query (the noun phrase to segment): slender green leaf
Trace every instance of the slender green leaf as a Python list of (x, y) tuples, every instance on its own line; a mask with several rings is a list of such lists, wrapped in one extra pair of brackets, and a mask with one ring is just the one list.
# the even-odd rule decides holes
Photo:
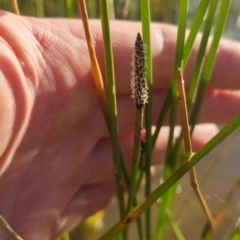
[(212, 42), (211, 45), (204, 68), (202, 80), (200, 84), (199, 89), (197, 96), (196, 101), (194, 108), (194, 114), (191, 115), (191, 121), (192, 131), (197, 121), (201, 108), (208, 84), (211, 78), (212, 72), (213, 70), (219, 44), (225, 25), (228, 15), (229, 11), (232, 1), (230, 0), (222, 0), (215, 29)]
[(44, 5), (43, 0), (35, 0), (36, 12), (36, 16), (39, 17), (44, 17)]
[(119, 209), (121, 218), (123, 218), (125, 213), (123, 185), (121, 173), (121, 164), (120, 149), (118, 139), (117, 113), (116, 92), (115, 78), (114, 67), (111, 36), (110, 32), (109, 11), (108, 0), (100, 0), (100, 14), (102, 23), (102, 27), (104, 43), (104, 47), (106, 67), (107, 82), (108, 92), (108, 97), (110, 117), (110, 128), (112, 145), (113, 151), (114, 165), (115, 169), (116, 181), (118, 195), (119, 205)]
[(190, 157), (187, 162), (186, 162), (171, 176), (162, 184), (158, 187), (140, 204), (124, 217), (124, 219), (112, 227), (107, 233), (102, 236), (99, 240), (110, 240), (125, 228), (145, 211), (153, 204), (175, 184), (179, 181), (181, 177), (185, 174), (200, 161), (208, 154), (218, 145), (237, 129), (240, 127), (240, 113), (229, 123), (216, 135), (207, 143), (195, 154)]
[(185, 238), (183, 234), (177, 224), (174, 220), (172, 215), (170, 211), (167, 211), (167, 214), (168, 220), (173, 231), (175, 235), (178, 240), (185, 240)]
[(77, 0), (65, 0), (65, 9), (66, 13), (65, 14), (67, 18), (71, 18), (75, 17), (76, 13), (75, 15), (76, 1)]
[(187, 63), (194, 43), (197, 35), (201, 26), (203, 22), (204, 17), (207, 11), (208, 7), (210, 3), (210, 0), (201, 0), (201, 1), (198, 7), (193, 23), (190, 29), (190, 31), (187, 40), (185, 44), (184, 50), (183, 61), (183, 69), (185, 69)]
[(166, 117), (168, 111), (171, 104), (171, 91), (169, 91), (167, 95), (162, 108), (160, 113), (156, 124), (156, 128), (152, 138), (152, 147), (153, 149), (155, 145), (160, 131)]
[[(178, 28), (177, 41), (176, 52), (174, 72), (174, 76), (171, 87), (171, 100), (170, 123), (170, 129), (167, 150), (166, 159), (164, 169), (163, 178), (164, 182), (175, 170), (175, 166), (174, 159), (172, 158), (173, 142), (174, 128), (175, 128), (177, 112), (177, 105), (178, 101), (177, 96), (178, 87), (177, 82), (177, 68), (181, 68), (184, 49), (185, 36), (187, 21), (187, 17), (189, 1), (187, 0), (181, 0), (179, 6), (179, 13)], [(157, 220), (157, 224), (155, 236), (155, 240), (162, 239), (167, 220), (166, 215), (166, 210), (170, 208), (173, 202), (173, 198), (175, 197), (175, 191), (174, 189), (164, 195), (161, 199), (161, 203), (159, 206), (159, 208)]]
[[(148, 0), (141, 0), (140, 2), (141, 8), (141, 12), (142, 30), (143, 40), (146, 45), (146, 60), (147, 64), (146, 75), (148, 86), (148, 103), (146, 106), (145, 123), (146, 121), (146, 143), (145, 152), (146, 160), (145, 169), (146, 177), (145, 196), (149, 195), (151, 191), (151, 173), (150, 171), (152, 155), (152, 135), (151, 131), (152, 125), (152, 73), (152, 61), (151, 40), (150, 23), (151, 19), (150, 12), (150, 1)], [(151, 240), (151, 221), (150, 210), (147, 210), (146, 213), (145, 217), (146, 217), (145, 223), (146, 227), (146, 240)]]
[(187, 103), (188, 109), (190, 109), (194, 99), (198, 85), (198, 84), (200, 77), (201, 70), (203, 63), (205, 53), (211, 30), (212, 27), (215, 14), (218, 4), (219, 0), (211, 0), (204, 29), (197, 57), (192, 78), (191, 81), (187, 98)]

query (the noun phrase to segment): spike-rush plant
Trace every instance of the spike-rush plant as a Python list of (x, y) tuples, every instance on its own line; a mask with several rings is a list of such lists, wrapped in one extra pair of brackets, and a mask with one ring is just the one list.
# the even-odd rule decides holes
[[(232, 0), (200, 0), (189, 31), (186, 36), (189, 8), (189, 0), (172, 1), (137, 0), (95, 0), (67, 0), (63, 3), (58, 2), (54, 12), (48, 6), (53, 0), (44, 1), (40, 0), (28, 1), (5, 0), (0, 2), (0, 7), (8, 10), (12, 9), (15, 14), (21, 13), (39, 16), (56, 16), (57, 12), (67, 17), (78, 17), (77, 3), (80, 11), (81, 20), (78, 24), (83, 24), (91, 62), (93, 76), (113, 147), (112, 151), (114, 162), (119, 215), (119, 221), (98, 239), (107, 240), (114, 239), (123, 240), (130, 239), (129, 227), (132, 222), (137, 221), (137, 235), (133, 238), (141, 240), (165, 239), (166, 226), (170, 226), (173, 233), (177, 239), (186, 239), (183, 232), (176, 221), (177, 217), (173, 214), (173, 205), (176, 199), (176, 193), (179, 182), (184, 175), (189, 171), (190, 183), (206, 217), (206, 226), (199, 239), (214, 239), (226, 214), (227, 203), (235, 193), (239, 181), (231, 188), (225, 202), (218, 212), (212, 213), (211, 208), (201, 191), (198, 183), (194, 166), (237, 129), (240, 125), (240, 115), (238, 115), (224, 127), (208, 142), (197, 152), (193, 152), (191, 144), (191, 137), (199, 116), (203, 102), (212, 74), (220, 40), (227, 20)], [(133, 151), (132, 156), (132, 166), (128, 172), (119, 142), (117, 115), (117, 102), (114, 63), (114, 54), (112, 44), (110, 18), (123, 19), (137, 19), (141, 21), (142, 27), (142, 33), (136, 32), (136, 42), (132, 44), (134, 50), (131, 76), (129, 72), (129, 87), (132, 91), (133, 104), (136, 108)], [(153, 69), (151, 47), (151, 18), (155, 20), (176, 21), (176, 14), (178, 29), (176, 43), (175, 61), (172, 81), (162, 107), (160, 110), (154, 132), (152, 132), (152, 102)], [(164, 165), (160, 184), (153, 190), (152, 177), (150, 169), (152, 162), (152, 153), (163, 124), (169, 120), (169, 136)], [(95, 51), (88, 16), (101, 19), (106, 68), (106, 85), (104, 82)], [(186, 94), (185, 91), (183, 75), (191, 54), (197, 35), (200, 42), (190, 84)], [(1, 216), (0, 223), (13, 239), (22, 240), (6, 222)], [(179, 108), (182, 131), (174, 142), (174, 129), (177, 124), (178, 109)], [(229, 239), (239, 239), (239, 233), (237, 229), (230, 232)], [(76, 240), (71, 234), (67, 233), (57, 240)], [(124, 197), (123, 182), (125, 182), (129, 192)], [(151, 215), (151, 207), (158, 213), (156, 219)], [(26, 9), (33, 1), (36, 7), (28, 11)], [(143, 200), (139, 196), (139, 192), (142, 188), (145, 192)], [(144, 128), (145, 138), (141, 135)], [(211, 35), (211, 43), (208, 42)], [(166, 118), (169, 112), (169, 119)], [(77, 239), (82, 239), (79, 235)], [(161, 72), (161, 66), (158, 67)], [(177, 13), (173, 11), (177, 9)]]
[(136, 194), (137, 181), (138, 181), (137, 175), (139, 170), (139, 166), (141, 149), (141, 132), (143, 128), (143, 120), (145, 104), (147, 103), (148, 95), (148, 88), (146, 80), (146, 72), (145, 74), (146, 65), (145, 46), (142, 40), (140, 33), (138, 33), (135, 45), (135, 53), (134, 51), (132, 66), (133, 66), (131, 83), (132, 95), (136, 108), (135, 128), (134, 143), (131, 174), (128, 201), (127, 208), (127, 212), (129, 212), (133, 206), (134, 198)]

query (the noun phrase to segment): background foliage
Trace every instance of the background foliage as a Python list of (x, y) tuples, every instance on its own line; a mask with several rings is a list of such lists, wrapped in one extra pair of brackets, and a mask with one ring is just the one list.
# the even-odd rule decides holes
[[(48, 17), (73, 17), (71, 18), (79, 17), (79, 13), (76, 0), (20, 0), (18, 2), (21, 14), (29, 16)], [(177, 10), (178, 0), (150, 0), (151, 4), (151, 17), (152, 21), (163, 22), (177, 24)], [(240, 0), (233, 0), (225, 30), (225, 36), (229, 38), (239, 40), (240, 38)], [(129, 9), (129, 13), (126, 19), (133, 20), (139, 20), (140, 18), (139, 1), (134, 1), (132, 0)], [(99, 18), (99, 7), (98, 0), (88, 0), (87, 4), (89, 16), (91, 18)], [(188, 26), (191, 26), (192, 21), (199, 3), (199, 0), (191, 0), (189, 3)], [(0, 8), (11, 12), (11, 5), (9, 0), (0, 0)], [(122, 0), (115, 0), (114, 3), (117, 10), (121, 5)], [(119, 19), (119, 14), (116, 10), (116, 18)]]

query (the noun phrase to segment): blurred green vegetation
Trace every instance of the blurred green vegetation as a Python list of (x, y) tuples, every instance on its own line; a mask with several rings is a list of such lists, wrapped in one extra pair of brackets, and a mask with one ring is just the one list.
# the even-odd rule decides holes
[[(79, 17), (79, 13), (77, 4), (77, 0), (18, 0), (19, 7), (21, 15), (41, 17), (63, 17), (74, 18)], [(179, 0), (151, 0), (151, 20), (157, 22), (161, 22), (177, 24), (178, 14), (177, 8)], [(119, 19), (124, 18), (130, 20), (140, 20), (140, 8), (139, 1), (135, 0), (111, 0), (108, 2), (112, 3), (114, 11), (114, 18)], [(240, 38), (240, 0), (233, 0), (233, 1), (226, 27), (224, 35), (229, 38), (239, 40)], [(87, 4), (89, 16), (91, 18), (99, 18), (99, 0), (88, 0)], [(190, 27), (200, 0), (191, 0), (189, 5), (188, 22), (188, 26)], [(0, 3), (0, 8), (7, 11), (11, 11), (11, 7), (10, 0), (2, 0)], [(125, 6), (126, 11), (125, 16), (123, 13), (124, 3), (129, 3), (129, 5)]]

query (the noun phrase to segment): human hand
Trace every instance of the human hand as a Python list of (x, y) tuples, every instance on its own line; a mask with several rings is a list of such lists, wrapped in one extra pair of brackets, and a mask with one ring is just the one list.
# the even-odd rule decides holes
[[(1, 88), (0, 113), (1, 118), (0, 133), (1, 138), (0, 155), (0, 213), (13, 228), (26, 240), (44, 240), (53, 239), (73, 227), (80, 221), (105, 206), (115, 193), (115, 185), (112, 159), (111, 144), (92, 77), (91, 68), (81, 20), (56, 20), (19, 17), (2, 11), (0, 18), (0, 49)], [(239, 112), (240, 89), (239, 74), (240, 47), (238, 43), (224, 41), (220, 46), (216, 65), (200, 118), (198, 123), (211, 123), (224, 124)], [(141, 28), (140, 23), (113, 22), (111, 27), (116, 71), (119, 131), (120, 141), (126, 159), (130, 164), (135, 114), (133, 101), (130, 94), (131, 62), (136, 34)], [(156, 119), (170, 84), (174, 63), (176, 28), (171, 26), (153, 24), (152, 29), (152, 42), (154, 70), (153, 114)], [(105, 77), (103, 48), (100, 21), (91, 21), (91, 29), (96, 45), (96, 50), (103, 74)], [(209, 124), (196, 127), (193, 143), (196, 149), (200, 147), (216, 133), (216, 128)], [(154, 163), (163, 161), (168, 132), (166, 127), (161, 133), (153, 155)], [(190, 78), (197, 50), (196, 47), (185, 74), (186, 84)], [(0, 239), (7, 239), (7, 235), (0, 230)]]

